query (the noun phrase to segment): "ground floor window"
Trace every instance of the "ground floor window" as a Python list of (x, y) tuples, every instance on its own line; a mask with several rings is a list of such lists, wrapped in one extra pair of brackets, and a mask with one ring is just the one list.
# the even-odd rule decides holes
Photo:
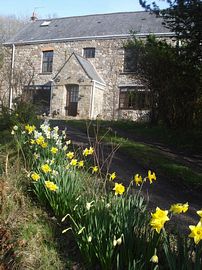
[(29, 96), (32, 101), (33, 104), (37, 107), (37, 111), (39, 114), (43, 114), (44, 113), (48, 115), (49, 114), (50, 106), (51, 87), (49, 84), (44, 84), (46, 85), (35, 85), (25, 86), (24, 89), (25, 93)]
[(126, 87), (121, 87), (120, 89), (119, 104), (119, 108), (122, 109), (142, 110), (146, 110), (150, 109), (150, 91), (145, 89), (145, 87), (143, 86), (128, 86)]

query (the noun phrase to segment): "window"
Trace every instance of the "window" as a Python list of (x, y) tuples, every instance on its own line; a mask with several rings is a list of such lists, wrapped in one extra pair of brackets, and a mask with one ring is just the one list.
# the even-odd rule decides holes
[(53, 62), (53, 50), (49, 50), (51, 51), (43, 51), (43, 56), (42, 69), (42, 73), (48, 73), (52, 72)]
[(95, 48), (84, 48), (83, 51), (83, 56), (86, 58), (95, 58)]
[(25, 86), (24, 89), (24, 93), (26, 96), (31, 98), (32, 102), (36, 107), (37, 111), (38, 114), (42, 114), (44, 113), (48, 115), (50, 110), (50, 106), (51, 90), (51, 86), (48, 84), (44, 84), (46, 85), (33, 85)]
[(136, 48), (125, 48), (124, 51), (124, 72), (135, 72), (137, 71), (138, 63), (138, 54)]
[(150, 109), (150, 91), (147, 90), (143, 87), (145, 86), (133, 86), (129, 87), (124, 87), (120, 88), (120, 90), (119, 105), (120, 109), (125, 109), (142, 110), (146, 110)]

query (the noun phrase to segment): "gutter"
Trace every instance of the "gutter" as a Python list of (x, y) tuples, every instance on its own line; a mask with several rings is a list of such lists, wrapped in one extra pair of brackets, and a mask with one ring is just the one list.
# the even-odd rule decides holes
[[(31, 40), (15, 42), (15, 45), (24, 45), (29, 44), (44, 43), (59, 42), (66, 41), (85, 40), (100, 39), (104, 39), (123, 38), (127, 38), (133, 36), (130, 34), (119, 34), (115, 35), (111, 35), (93, 36), (75, 37), (66, 38), (50, 39), (45, 39), (37, 40), (29, 41)], [(175, 36), (175, 33), (173, 32), (168, 32), (166, 33), (145, 33), (135, 34), (136, 37), (145, 37), (152, 34), (152, 35), (166, 37)], [(10, 45), (14, 43), (3, 43), (3, 45)]]
[(93, 120), (94, 110), (94, 102), (95, 88), (95, 82), (96, 81), (92, 80), (93, 84), (91, 95), (91, 108), (90, 119)]
[(12, 44), (12, 51), (11, 66), (11, 73), (10, 78), (9, 93), (9, 109), (12, 109), (13, 101), (13, 85), (12, 87), (13, 79), (14, 72), (15, 56), (15, 46), (16, 45)]

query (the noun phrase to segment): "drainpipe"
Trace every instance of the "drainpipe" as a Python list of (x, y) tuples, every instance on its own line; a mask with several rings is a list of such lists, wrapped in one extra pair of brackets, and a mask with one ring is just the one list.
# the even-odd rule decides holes
[(49, 114), (51, 117), (52, 111), (52, 104), (53, 92), (54, 80), (52, 80), (54, 79), (50, 80), (51, 84), (50, 93), (50, 109)]
[(96, 81), (92, 80), (93, 84), (91, 98), (91, 112), (90, 119), (92, 119), (93, 121), (94, 115), (94, 102), (95, 88), (95, 82)]
[(10, 82), (9, 97), (9, 109), (12, 109), (13, 101), (13, 87), (12, 85), (13, 81), (14, 69), (15, 53), (15, 46), (16, 45), (12, 44), (12, 51), (11, 66), (11, 73)]

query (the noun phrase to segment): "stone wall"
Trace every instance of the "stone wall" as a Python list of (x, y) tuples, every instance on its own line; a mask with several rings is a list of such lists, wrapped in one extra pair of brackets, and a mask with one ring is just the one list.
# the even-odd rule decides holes
[[(22, 45), (16, 46), (15, 55), (15, 69), (23, 68), (23, 63), (30, 60), (35, 71), (34, 80), (34, 84), (44, 84), (52, 81), (54, 77), (70, 56), (74, 52), (80, 55), (83, 55), (83, 48), (90, 47), (96, 47), (95, 58), (87, 59), (92, 63), (99, 74), (106, 84), (105, 91), (98, 90), (97, 88), (95, 100), (95, 115), (102, 115), (102, 118), (107, 119), (116, 119), (123, 116), (119, 109), (119, 86), (137, 84), (139, 83), (137, 79), (129, 74), (123, 73), (124, 57), (124, 51), (123, 47), (126, 40), (124, 39), (113, 39), (109, 40), (103, 39), (98, 40), (92, 40), (72, 41), (44, 44)], [(53, 100), (52, 109), (57, 110), (59, 109), (61, 114), (65, 115), (66, 97), (66, 93), (65, 84), (78, 83), (79, 78), (83, 75), (84, 81), (79, 83), (80, 87), (80, 96), (81, 96), (78, 107), (78, 112), (81, 117), (85, 118), (89, 118), (90, 98), (90, 93), (92, 90), (92, 84), (88, 76), (80, 69), (75, 73), (76, 65), (78, 64), (72, 62), (71, 64), (62, 70), (60, 76), (62, 79), (53, 89)], [(42, 54), (43, 50), (54, 50), (53, 71), (51, 74), (41, 74), (42, 58)], [(131, 115), (136, 115), (136, 113), (132, 113)], [(71, 80), (67, 78), (71, 76)]]

